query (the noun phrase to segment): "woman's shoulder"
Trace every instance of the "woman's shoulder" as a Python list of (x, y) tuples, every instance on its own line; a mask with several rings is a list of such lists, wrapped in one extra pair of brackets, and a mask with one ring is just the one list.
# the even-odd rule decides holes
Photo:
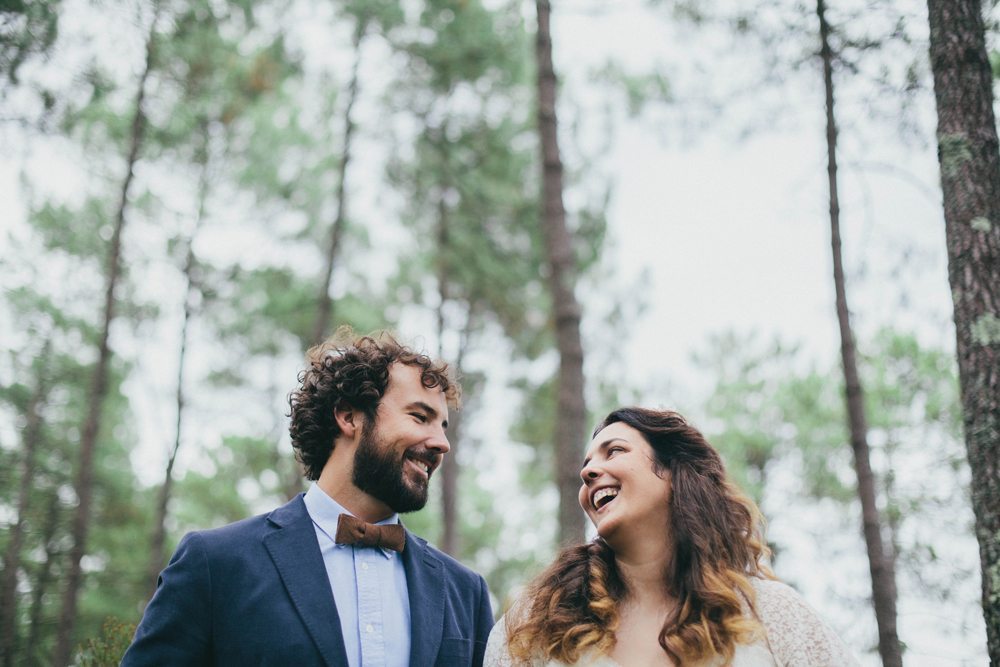
[[(522, 665), (516, 664), (510, 655), (507, 646), (507, 621), (513, 613), (515, 619), (518, 613), (525, 613), (516, 603), (495, 624), (488, 639), (484, 662), (484, 667), (522, 667)], [(600, 654), (588, 653), (580, 658), (573, 666), (569, 666), (557, 661), (547, 661), (543, 658), (538, 658), (530, 662), (528, 667), (620, 667), (609, 658)]]
[(766, 633), (767, 642), (779, 665), (807, 665), (811, 667), (831, 667), (857, 664), (856, 660), (834, 631), (822, 620), (818, 614), (794, 588), (780, 581), (753, 577), (751, 581), (756, 593), (755, 608)]

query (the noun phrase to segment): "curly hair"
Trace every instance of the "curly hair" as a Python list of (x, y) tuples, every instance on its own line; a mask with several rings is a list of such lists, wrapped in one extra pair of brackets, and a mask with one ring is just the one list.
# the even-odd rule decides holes
[[(727, 479), (721, 456), (678, 412), (623, 407), (609, 414), (594, 430), (594, 435), (612, 423), (622, 422), (641, 432), (655, 453), (654, 468), (657, 473), (669, 472), (672, 490), (669, 502), (669, 516), (672, 556), (670, 570), (665, 575), (667, 593), (677, 601), (660, 631), (659, 644), (676, 664), (696, 663), (720, 656), (729, 664), (737, 644), (753, 642), (763, 630), (755, 615), (755, 594), (750, 582), (751, 577), (775, 578), (763, 560), (770, 554), (763, 537), (763, 519), (755, 504)], [(618, 608), (629, 592), (616, 567), (614, 551), (599, 537), (592, 543), (562, 549), (554, 563), (528, 586), (523, 605), (508, 617), (507, 635), (510, 655), (518, 662), (527, 664), (540, 657), (572, 664), (590, 649), (606, 654), (613, 648), (619, 621)]]
[(333, 449), (335, 440), (340, 432), (334, 416), (335, 408), (346, 405), (364, 414), (368, 424), (373, 424), (379, 404), (388, 387), (390, 368), (396, 362), (420, 368), (422, 385), (428, 388), (441, 387), (450, 406), (458, 407), (460, 387), (447, 365), (401, 344), (387, 331), (358, 337), (349, 327), (341, 327), (332, 337), (307, 351), (307, 368), (298, 374), (299, 387), (289, 394), (291, 443), (308, 480), (318, 479)]

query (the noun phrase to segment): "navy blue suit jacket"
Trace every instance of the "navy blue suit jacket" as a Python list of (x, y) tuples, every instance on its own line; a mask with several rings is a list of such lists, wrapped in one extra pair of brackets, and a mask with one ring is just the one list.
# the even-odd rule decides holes
[[(164, 572), (121, 664), (126, 667), (153, 665), (280, 665), (346, 667), (347, 661), (340, 621), (314, 529), (301, 495), (273, 512), (212, 530), (189, 533), (182, 541)], [(494, 620), (484, 579), (407, 531), (402, 558), (407, 579), (411, 624), (411, 667), (482, 665), (485, 645)]]

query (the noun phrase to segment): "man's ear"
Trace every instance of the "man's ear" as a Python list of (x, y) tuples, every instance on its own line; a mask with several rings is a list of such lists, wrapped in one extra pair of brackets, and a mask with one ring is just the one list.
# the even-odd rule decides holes
[(342, 404), (334, 409), (334, 417), (341, 434), (348, 439), (353, 439), (356, 433), (361, 429), (363, 417), (362, 413), (351, 406), (346, 404)]

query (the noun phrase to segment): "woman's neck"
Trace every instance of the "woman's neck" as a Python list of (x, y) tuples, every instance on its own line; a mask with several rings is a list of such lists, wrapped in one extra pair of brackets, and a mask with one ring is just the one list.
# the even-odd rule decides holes
[(672, 599), (668, 592), (668, 582), (667, 578), (670, 566), (670, 554), (661, 547), (654, 553), (637, 553), (633, 551), (625, 554), (616, 554), (616, 565), (631, 601), (642, 606), (651, 605), (659, 606), (669, 604)]

